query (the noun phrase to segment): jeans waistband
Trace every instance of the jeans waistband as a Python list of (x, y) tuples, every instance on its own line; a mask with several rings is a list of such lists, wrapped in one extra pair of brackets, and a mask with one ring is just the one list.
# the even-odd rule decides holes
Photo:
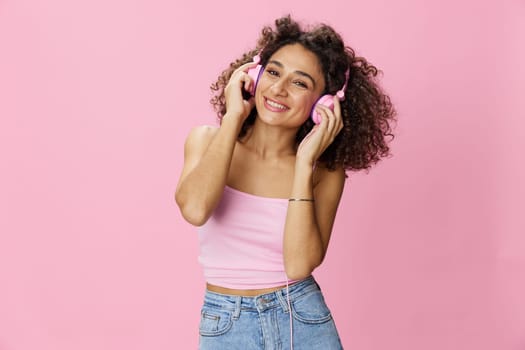
[(237, 314), (241, 311), (262, 311), (276, 307), (282, 307), (286, 313), (288, 310), (288, 302), (287, 297), (289, 294), (289, 301), (291, 302), (302, 295), (320, 288), (312, 275), (305, 279), (288, 286), (288, 292), (286, 287), (280, 289), (272, 292), (255, 296), (246, 296), (226, 295), (206, 290), (204, 301), (205, 304), (233, 311)]

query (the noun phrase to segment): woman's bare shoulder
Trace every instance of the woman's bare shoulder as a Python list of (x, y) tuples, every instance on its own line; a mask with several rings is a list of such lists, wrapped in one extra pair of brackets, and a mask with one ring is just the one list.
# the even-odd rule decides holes
[(192, 128), (189, 133), (187, 137), (185, 145), (186, 149), (202, 148), (206, 148), (217, 133), (219, 128), (215, 126), (205, 125), (201, 125)]
[(202, 140), (200, 141), (204, 141), (204, 139), (209, 139), (213, 138), (220, 128), (216, 126), (206, 125), (198, 125), (200, 126), (193, 127), (190, 131), (188, 138), (198, 138)]

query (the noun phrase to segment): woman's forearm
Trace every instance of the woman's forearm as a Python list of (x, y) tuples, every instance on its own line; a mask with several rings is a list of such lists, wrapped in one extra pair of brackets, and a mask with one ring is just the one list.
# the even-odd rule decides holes
[(198, 161), (195, 166), (181, 181), (176, 192), (176, 200), (185, 219), (194, 225), (199, 226), (205, 223), (220, 200), (228, 175), (234, 149), (238, 134), (242, 123), (232, 117), (225, 115), (222, 122), (221, 126)]
[[(316, 203), (313, 201), (289, 201), (284, 233), (284, 240), (283, 244), (285, 269), (287, 274), (290, 279), (300, 279), (306, 277), (322, 262), (324, 255), (324, 250), (320, 230), (315, 213), (315, 207)], [(313, 186), (313, 171), (311, 166), (296, 164), (294, 180), (291, 195), (291, 199), (314, 199)]]

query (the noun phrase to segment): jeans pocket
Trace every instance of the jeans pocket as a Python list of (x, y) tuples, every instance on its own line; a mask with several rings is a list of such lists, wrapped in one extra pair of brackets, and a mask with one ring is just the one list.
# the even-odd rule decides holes
[(201, 318), (199, 328), (199, 332), (201, 336), (218, 336), (226, 333), (232, 326), (232, 315), (230, 311), (215, 308), (203, 307), (201, 314)]
[(325, 302), (324, 298), (320, 290), (315, 290), (299, 297), (292, 302), (292, 314), (295, 319), (301, 322), (309, 324), (319, 324), (327, 322), (332, 319), (331, 313)]

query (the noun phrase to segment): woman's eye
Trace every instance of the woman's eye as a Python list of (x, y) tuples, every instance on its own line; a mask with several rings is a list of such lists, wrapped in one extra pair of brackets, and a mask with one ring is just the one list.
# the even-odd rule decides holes
[(295, 83), (294, 81), (294, 84), (302, 88), (306, 88), (308, 87), (307, 84), (303, 83), (305, 82), (300, 81), (296, 81)]
[(268, 70), (267, 69), (268, 74), (272, 75), (273, 76), (278, 76), (278, 72), (274, 70), (270, 70), (272, 69)]

